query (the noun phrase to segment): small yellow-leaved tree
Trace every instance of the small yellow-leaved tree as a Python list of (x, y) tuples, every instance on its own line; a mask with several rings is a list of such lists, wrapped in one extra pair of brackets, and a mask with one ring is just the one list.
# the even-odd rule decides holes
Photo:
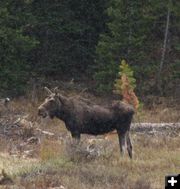
[(123, 101), (132, 105), (137, 110), (139, 106), (139, 101), (134, 91), (134, 90), (136, 86), (136, 81), (133, 74), (133, 70), (130, 67), (126, 62), (125, 60), (122, 60), (120, 65), (119, 68), (118, 77), (115, 81), (115, 85), (114, 83), (115, 88), (114, 92), (117, 94), (122, 95), (123, 99)]

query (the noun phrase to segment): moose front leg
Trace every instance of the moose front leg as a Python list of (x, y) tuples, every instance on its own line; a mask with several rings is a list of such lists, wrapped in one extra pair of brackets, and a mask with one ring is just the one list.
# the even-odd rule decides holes
[(121, 131), (117, 131), (118, 135), (120, 150), (121, 153), (123, 157), (124, 156), (126, 145), (125, 147), (126, 143), (126, 134), (124, 133), (119, 132)]
[(78, 145), (80, 141), (80, 133), (78, 132), (75, 132), (71, 133), (71, 134), (73, 141), (74, 144)]

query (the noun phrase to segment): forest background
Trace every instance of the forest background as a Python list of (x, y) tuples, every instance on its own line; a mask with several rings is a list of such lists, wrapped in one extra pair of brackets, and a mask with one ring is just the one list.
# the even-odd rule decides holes
[(136, 92), (138, 96), (145, 97), (148, 95), (171, 96), (178, 96), (180, 76), (180, 45), (179, 41), (180, 27), (180, 2), (175, 0), (135, 0), (97, 0), (20, 0), (16, 1), (12, 0), (1, 0), (0, 5), (0, 93), (2, 97), (4, 95), (15, 96), (23, 95), (32, 87), (33, 83), (41, 83), (45, 80), (58, 81), (71, 81), (85, 83), (89, 91), (99, 94), (111, 94), (114, 86), (114, 82), (117, 77), (120, 62), (125, 59), (133, 70), (137, 83)]

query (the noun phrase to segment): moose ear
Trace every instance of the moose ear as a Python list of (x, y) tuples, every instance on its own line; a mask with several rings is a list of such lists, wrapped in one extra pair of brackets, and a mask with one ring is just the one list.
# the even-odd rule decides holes
[(46, 90), (49, 95), (51, 95), (53, 92), (49, 89), (46, 87), (43, 88)]
[(67, 98), (63, 95), (59, 93), (57, 95), (61, 103), (64, 104), (67, 100)]
[(58, 95), (58, 87), (55, 87), (54, 90), (55, 95)]

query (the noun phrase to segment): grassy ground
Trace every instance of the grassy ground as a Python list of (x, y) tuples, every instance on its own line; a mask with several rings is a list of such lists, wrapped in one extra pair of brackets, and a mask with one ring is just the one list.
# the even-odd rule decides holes
[(88, 158), (82, 151), (78, 153), (77, 152), (69, 153), (69, 151), (73, 150), (71, 146), (65, 146), (56, 141), (47, 140), (42, 144), (38, 159), (25, 159), (14, 157), (4, 153), (0, 153), (0, 169), (5, 169), (8, 175), (10, 175), (14, 182), (14, 184), (20, 188), (45, 188), (56, 187), (61, 185), (67, 188), (84, 188), (88, 189), (93, 188), (127, 188), (125, 189), (132, 188), (142, 189), (151, 188), (164, 188), (164, 176), (171, 173), (178, 174), (180, 169), (180, 147), (179, 149), (180, 138), (167, 138), (164, 136), (159, 137), (145, 136), (140, 136), (132, 133), (132, 135), (134, 150), (134, 157), (131, 161), (126, 154), (125, 158), (119, 156), (119, 150), (117, 141), (115, 137), (111, 139), (113, 151), (102, 153), (99, 157)]
[[(117, 137), (115, 134), (107, 140), (102, 140), (101, 145), (104, 151), (98, 156), (87, 156), (84, 150), (87, 144), (88, 136), (83, 137), (83, 144), (79, 146), (79, 150), (74, 150), (73, 146), (69, 143), (70, 138), (67, 134), (62, 122), (56, 119), (54, 120), (40, 120), (36, 116), (36, 112), (37, 104), (27, 103), (27, 99), (21, 99), (12, 103), (15, 112), (23, 112), (23, 115), (29, 114), (29, 119), (36, 121), (40, 128), (56, 133), (65, 133), (66, 139), (64, 144), (60, 138), (50, 138), (46, 137), (42, 138), (40, 143), (37, 147), (37, 154), (31, 158), (24, 158), (21, 156), (13, 156), (8, 153), (7, 145), (15, 141), (8, 141), (0, 136), (0, 170), (4, 169), (8, 176), (13, 180), (13, 184), (0, 185), (0, 188), (37, 189), (55, 188), (76, 189), (103, 189), (107, 188), (112, 189), (157, 189), (164, 188), (164, 179), (166, 174), (178, 174), (180, 171), (180, 137), (168, 137), (165, 135), (152, 136), (144, 134), (131, 133), (133, 144), (134, 157), (132, 161), (128, 158), (127, 154), (123, 157), (120, 156)], [(177, 112), (178, 110), (172, 113), (170, 108), (165, 109), (157, 106), (156, 113), (152, 116), (154, 110), (144, 110), (142, 114), (138, 115), (134, 120), (157, 122), (155, 121), (162, 122), (168, 120), (175, 123), (178, 119)], [(167, 116), (162, 120), (165, 115)]]

